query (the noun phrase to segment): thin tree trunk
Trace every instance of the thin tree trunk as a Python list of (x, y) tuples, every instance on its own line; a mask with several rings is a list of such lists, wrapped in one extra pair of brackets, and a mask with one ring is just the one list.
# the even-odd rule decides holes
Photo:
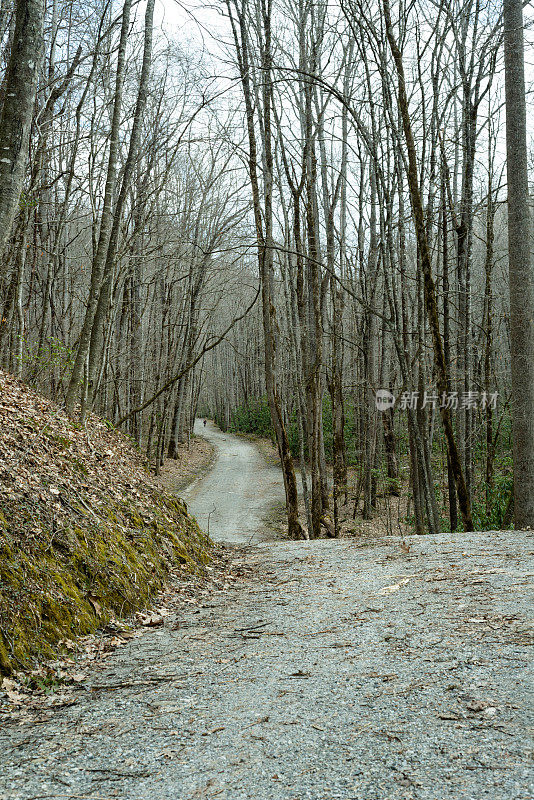
[[(450, 321), (449, 298), (449, 259), (448, 220), (446, 203), (445, 180), (446, 175), (442, 174), (441, 207), (442, 215), (441, 219), (442, 235), (442, 269), (443, 291), (443, 341), (444, 355), (448, 370), (447, 392), (451, 391), (450, 372)], [(456, 491), (453, 471), (449, 456), (447, 451), (447, 479), (449, 510), (449, 516), (451, 531), (456, 531), (458, 526), (458, 518), (456, 498)]]
[(101, 289), (113, 220), (113, 203), (117, 185), (120, 121), (126, 62), (126, 50), (129, 31), (132, 0), (125, 0), (123, 7), (120, 39), (118, 53), (112, 119), (110, 133), (110, 145), (104, 197), (98, 240), (92, 264), (90, 291), (83, 324), (65, 402), (67, 413), (72, 414), (79, 391), (80, 383), (90, 346), (93, 326)]
[[(438, 395), (442, 396), (447, 393), (448, 375), (439, 325), (435, 284), (432, 275), (431, 257), (425, 227), (423, 206), (419, 185), (416, 151), (412, 129), (406, 88), (402, 56), (394, 36), (389, 7), (389, 0), (383, 0), (387, 38), (394, 60), (398, 78), (398, 97), (408, 155), (408, 182), (420, 259), (424, 280), (424, 290), (425, 308), (431, 330), (437, 381)], [(457, 490), (460, 509), (465, 530), (469, 531), (473, 530), (471, 507), (464, 474), (455, 439), (450, 411), (445, 404), (441, 404), (440, 411)]]
[(25, 223), (23, 227), (22, 237), (16, 263), (17, 285), (15, 303), (18, 326), (16, 344), (14, 350), (14, 372), (18, 377), (22, 377), (23, 363), (23, 352), (25, 337), (25, 326), (23, 302), (23, 295), (24, 275), (27, 247), (27, 227)]
[(139, 148), (142, 122), (147, 100), (152, 59), (153, 21), (155, 0), (148, 0), (145, 13), (144, 45), (142, 67), (127, 156), (123, 171), (120, 190), (112, 216), (112, 221), (103, 268), (103, 279), (92, 325), (89, 355), (89, 391), (88, 404), (91, 409), (93, 402), (93, 394), (96, 388), (95, 382), (97, 370), (103, 355), (105, 336), (105, 321), (112, 293), (115, 263), (121, 219)]
[(273, 268), (273, 212), (272, 205), (273, 167), (271, 117), (272, 107), (271, 0), (261, 0), (260, 14), (264, 39), (262, 57), (262, 127), (264, 176), (263, 195), (263, 211), (260, 196), (256, 134), (254, 124), (254, 108), (249, 61), (249, 47), (244, 10), (236, 9), (239, 26), (239, 32), (235, 24), (230, 0), (226, 1), (232, 24), (245, 103), (249, 151), (249, 167), (258, 252), (258, 258), (261, 287), (265, 358), (265, 378), (269, 407), (277, 442), (283, 473), (288, 519), (288, 535), (293, 539), (306, 538), (298, 516), (298, 496), (294, 468), (276, 386), (275, 373), (275, 334), (276, 326), (275, 309), (272, 294)]
[(371, 202), (370, 221), (370, 236), (368, 267), (367, 320), (367, 327), (365, 343), (366, 378), (365, 453), (363, 488), (363, 516), (364, 520), (370, 520), (375, 506), (374, 487), (375, 460), (377, 441), (377, 431), (378, 423), (375, 402), (375, 393), (377, 381), (375, 359), (377, 340), (377, 331), (376, 316), (374, 312), (375, 300), (378, 276), (378, 257), (377, 217), (376, 210), (377, 201), (376, 180), (374, 166), (370, 165)]

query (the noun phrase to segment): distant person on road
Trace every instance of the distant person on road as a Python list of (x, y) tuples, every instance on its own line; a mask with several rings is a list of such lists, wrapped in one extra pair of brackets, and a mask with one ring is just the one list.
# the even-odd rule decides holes
[(205, 428), (206, 424), (207, 426), (207, 419), (204, 419), (203, 423)]

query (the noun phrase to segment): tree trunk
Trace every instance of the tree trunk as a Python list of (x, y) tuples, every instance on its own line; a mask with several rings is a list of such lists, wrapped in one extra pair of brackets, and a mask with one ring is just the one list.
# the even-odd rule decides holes
[(121, 30), (117, 62), (112, 119), (109, 138), (110, 142), (104, 199), (97, 245), (92, 264), (90, 291), (72, 373), (70, 379), (65, 402), (67, 413), (72, 414), (79, 391), (80, 383), (90, 346), (93, 326), (101, 289), (113, 220), (113, 203), (117, 185), (118, 169), (120, 120), (125, 72), (126, 49), (129, 31), (132, 0), (125, 0), (123, 7)]
[(23, 287), (27, 245), (27, 226), (23, 222), (23, 228), (20, 246), (16, 261), (16, 278), (17, 284), (16, 291), (15, 304), (18, 326), (16, 344), (14, 350), (14, 372), (19, 378), (22, 377), (24, 341), (25, 335), (25, 326), (23, 302)]
[(298, 496), (294, 467), (277, 391), (275, 373), (275, 342), (276, 316), (272, 294), (273, 272), (273, 210), (272, 206), (273, 166), (271, 119), (272, 108), (271, 17), (271, 0), (261, 0), (260, 16), (263, 37), (261, 58), (262, 64), (261, 95), (262, 107), (261, 134), (263, 147), (263, 209), (258, 178), (258, 152), (254, 118), (255, 114), (249, 60), (249, 43), (244, 9), (236, 8), (238, 26), (236, 25), (230, 0), (226, 0), (231, 21), (245, 103), (249, 153), (248, 163), (251, 185), (261, 287), (265, 362), (265, 379), (269, 407), (280, 456), (285, 488), (289, 537), (295, 539), (306, 538), (298, 514)]
[(17, 0), (14, 36), (4, 84), (4, 100), (0, 118), (0, 259), (12, 230), (13, 222), (17, 211), (27, 162), (29, 137), (38, 79), (43, 52), (44, 0)]
[(523, 17), (521, 0), (504, 0), (504, 33), (508, 206), (508, 244), (511, 332), (512, 416), (514, 474), (514, 519), (516, 529), (534, 527), (534, 277), (530, 251), (532, 240), (527, 162), (526, 110), (524, 68)]
[[(443, 285), (443, 341), (444, 355), (448, 370), (448, 391), (451, 391), (450, 372), (450, 322), (449, 299), (449, 258), (448, 235), (448, 220), (446, 204), (445, 183), (445, 177), (443, 173), (442, 178), (441, 207), (442, 215), (441, 219), (442, 233), (442, 261), (443, 271), (442, 275)], [(455, 481), (449, 456), (447, 452), (447, 479), (449, 510), (449, 518), (451, 531), (457, 530), (458, 522)]]
[(106, 250), (102, 273), (103, 278), (96, 307), (91, 332), (89, 358), (88, 406), (91, 410), (93, 403), (93, 395), (96, 389), (96, 374), (103, 355), (105, 338), (105, 322), (112, 293), (115, 267), (115, 259), (118, 246), (119, 231), (123, 210), (130, 184), (139, 148), (142, 122), (147, 100), (152, 59), (153, 21), (155, 0), (148, 0), (145, 13), (144, 45), (142, 67), (127, 156), (123, 171), (120, 189), (113, 212), (112, 224)]
[[(408, 181), (420, 260), (424, 281), (424, 292), (425, 308), (432, 336), (438, 393), (442, 397), (447, 391), (448, 375), (439, 325), (435, 284), (432, 275), (431, 257), (425, 228), (423, 205), (420, 190), (415, 143), (412, 130), (405, 80), (402, 56), (394, 36), (393, 31), (388, 0), (383, 0), (387, 38), (394, 60), (398, 78), (398, 97), (408, 157)], [(446, 404), (442, 404), (440, 410), (448, 451), (455, 480), (463, 523), (466, 531), (473, 530), (471, 507), (463, 470), (454, 434), (450, 411)]]

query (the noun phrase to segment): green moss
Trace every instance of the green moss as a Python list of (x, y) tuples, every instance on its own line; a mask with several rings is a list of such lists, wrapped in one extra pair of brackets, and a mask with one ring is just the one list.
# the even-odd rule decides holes
[(0, 674), (8, 675), (12, 673), (12, 668), (11, 663), (8, 656), (8, 651), (4, 639), (2, 632), (0, 632)]
[(68, 438), (64, 436), (59, 435), (50, 433), (46, 433), (48, 440), (52, 442), (57, 445), (60, 449), (64, 450), (68, 450), (72, 445), (72, 441)]
[[(96, 509), (98, 517), (80, 511), (71, 527), (50, 533), (36, 508), (17, 507), (18, 525), (23, 520), (34, 526), (39, 523), (41, 535), (35, 537), (30, 548), (17, 548), (17, 530), (9, 521), (12, 517), (7, 508), (0, 518), (0, 630), (9, 635), (0, 635), (0, 674), (7, 674), (15, 668), (30, 668), (40, 659), (53, 656), (57, 651), (57, 641), (89, 633), (108, 622), (111, 616), (126, 615), (143, 608), (164, 583), (167, 573), (173, 564), (180, 563), (193, 572), (201, 572), (210, 560), (210, 541), (187, 514), (185, 505), (181, 500), (154, 491), (150, 496), (150, 510), (147, 514), (146, 501), (142, 507), (131, 498), (120, 503), (111, 502)], [(98, 615), (88, 596), (102, 609)], [(71, 507), (78, 507), (73, 497)]]
[(71, 463), (74, 469), (81, 474), (85, 476), (89, 474), (88, 470), (87, 469), (83, 463), (77, 459), (72, 459)]

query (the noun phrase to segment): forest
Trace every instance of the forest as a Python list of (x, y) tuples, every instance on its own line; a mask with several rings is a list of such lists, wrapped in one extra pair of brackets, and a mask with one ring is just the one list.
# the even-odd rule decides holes
[(46, 0), (0, 0), (0, 800), (525, 800), (534, 798), (532, 674), (534, 546), (534, 6), (526, 0)]
[(534, 524), (534, 285), (532, 259), (532, 66), (523, 54), (532, 42), (531, 19), (519, 0), (342, 0), (334, 5), (297, 0), (232, 0), (198, 10), (153, 0), (2, 0), (0, 7), (0, 248), (0, 364), (83, 422), (92, 411), (131, 437), (157, 471), (191, 435), (195, 416), (213, 417), (222, 429), (272, 438), (283, 470), (289, 537), (337, 536), (343, 507), (367, 520), (388, 500), (414, 533), (530, 527)]

